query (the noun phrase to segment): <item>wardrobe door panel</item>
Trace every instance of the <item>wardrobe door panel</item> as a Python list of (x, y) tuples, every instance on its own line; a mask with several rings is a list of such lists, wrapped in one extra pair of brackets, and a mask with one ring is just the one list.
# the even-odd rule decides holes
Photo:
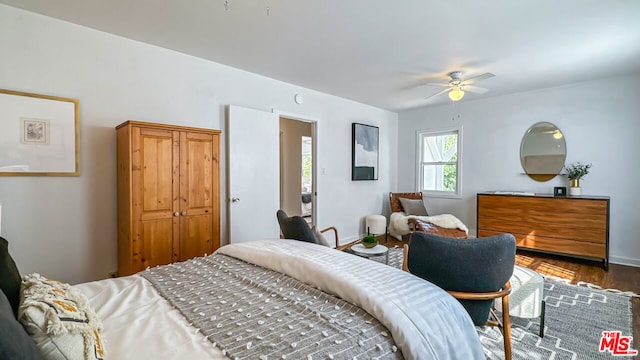
[(185, 210), (211, 208), (213, 203), (213, 147), (213, 135), (208, 134), (188, 133), (180, 133), (181, 141), (181, 209)]
[(180, 193), (181, 232), (180, 259), (185, 260), (195, 256), (201, 256), (205, 253), (209, 254), (219, 247), (219, 237), (213, 235), (219, 233), (219, 203), (218, 136), (209, 133), (183, 132), (180, 135), (181, 150)]
[[(172, 246), (173, 248), (173, 223), (171, 218), (164, 220), (144, 221), (141, 225), (142, 230), (140, 236), (140, 241), (135, 242), (139, 245), (138, 251), (134, 251), (134, 262), (141, 264), (135, 271), (145, 270), (145, 268), (172, 263), (174, 260)], [(140, 262), (135, 261), (136, 257), (136, 253), (140, 255)]]
[(175, 260), (178, 251), (177, 246), (178, 220), (174, 210), (178, 202), (178, 185), (174, 178), (178, 173), (179, 161), (178, 143), (179, 139), (179, 132), (160, 129), (143, 128), (134, 128), (133, 155), (133, 164), (132, 168), (133, 176), (133, 213), (134, 217), (132, 243), (132, 265), (134, 271), (140, 271), (148, 266), (152, 266), (169, 263)]
[(212, 214), (203, 214), (201, 215), (193, 215), (181, 218), (180, 258), (180, 262), (195, 257), (211, 254), (214, 250), (213, 243), (213, 231)]

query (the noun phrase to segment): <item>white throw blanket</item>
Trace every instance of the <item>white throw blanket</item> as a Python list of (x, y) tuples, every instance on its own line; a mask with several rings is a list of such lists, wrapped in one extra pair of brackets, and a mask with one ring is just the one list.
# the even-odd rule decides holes
[(411, 233), (408, 222), (409, 219), (416, 219), (420, 220), (445, 228), (456, 228), (468, 233), (468, 229), (465, 224), (452, 214), (443, 214), (432, 216), (419, 216), (411, 215), (407, 216), (404, 212), (395, 212), (391, 214), (390, 219), (389, 231), (390, 235), (396, 238), (401, 238), (403, 235)]
[(389, 331), (407, 359), (485, 359), (483, 349), (470, 317), (460, 303), (444, 291), (432, 284), (408, 273), (392, 267), (329, 248), (309, 243), (292, 240), (261, 240), (252, 242), (233, 244), (222, 247), (217, 252), (286, 274), (345, 300), (360, 307), (378, 319)]

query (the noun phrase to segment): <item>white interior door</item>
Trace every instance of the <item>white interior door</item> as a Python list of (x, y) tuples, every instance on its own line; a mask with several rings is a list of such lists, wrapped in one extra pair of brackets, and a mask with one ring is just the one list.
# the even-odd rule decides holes
[(239, 243), (264, 238), (279, 238), (279, 227), (276, 217), (276, 213), (279, 208), (280, 195), (279, 132), (279, 119), (277, 114), (230, 105), (227, 131), (228, 141), (228, 211), (230, 243)]

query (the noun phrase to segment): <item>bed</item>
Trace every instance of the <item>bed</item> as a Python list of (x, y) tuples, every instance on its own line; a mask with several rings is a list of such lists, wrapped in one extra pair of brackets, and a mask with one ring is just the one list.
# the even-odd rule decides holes
[(68, 291), (82, 293), (101, 322), (100, 337), (106, 359), (340, 359), (344, 358), (417, 359), (484, 359), (485, 355), (471, 320), (462, 306), (443, 290), (419, 278), (395, 268), (319, 245), (292, 240), (259, 240), (251, 242), (224, 246), (213, 255), (149, 269), (134, 275), (74, 285)]
[[(445, 214), (429, 216), (424, 206), (423, 200), (423, 196), (421, 192), (414, 193), (390, 193), (389, 198), (390, 206), (392, 213), (390, 217), (389, 230), (390, 235), (401, 240), (406, 240), (411, 232), (417, 231), (424, 232), (446, 237), (461, 238), (468, 238), (468, 230), (464, 223), (454, 216), (450, 214)], [(412, 207), (406, 210), (405, 207)]]

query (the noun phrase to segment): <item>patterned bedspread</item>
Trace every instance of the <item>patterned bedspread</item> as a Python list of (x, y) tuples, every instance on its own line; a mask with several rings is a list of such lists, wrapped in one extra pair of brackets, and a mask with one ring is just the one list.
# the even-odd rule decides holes
[(275, 359), (330, 359), (334, 358), (401, 359), (402, 355), (394, 343), (388, 330), (377, 320), (360, 308), (283, 274), (270, 270), (221, 254), (214, 255), (189, 261), (150, 269), (140, 274), (155, 286), (159, 293), (175, 307), (202, 333), (228, 356), (235, 359), (246, 358)]
[(293, 240), (260, 240), (221, 247), (214, 255), (150, 269), (140, 274), (150, 281), (193, 325), (230, 358), (297, 359), (409, 358), (414, 359), (486, 359), (471, 319), (458, 301), (436, 286), (398, 269), (330, 248)]

